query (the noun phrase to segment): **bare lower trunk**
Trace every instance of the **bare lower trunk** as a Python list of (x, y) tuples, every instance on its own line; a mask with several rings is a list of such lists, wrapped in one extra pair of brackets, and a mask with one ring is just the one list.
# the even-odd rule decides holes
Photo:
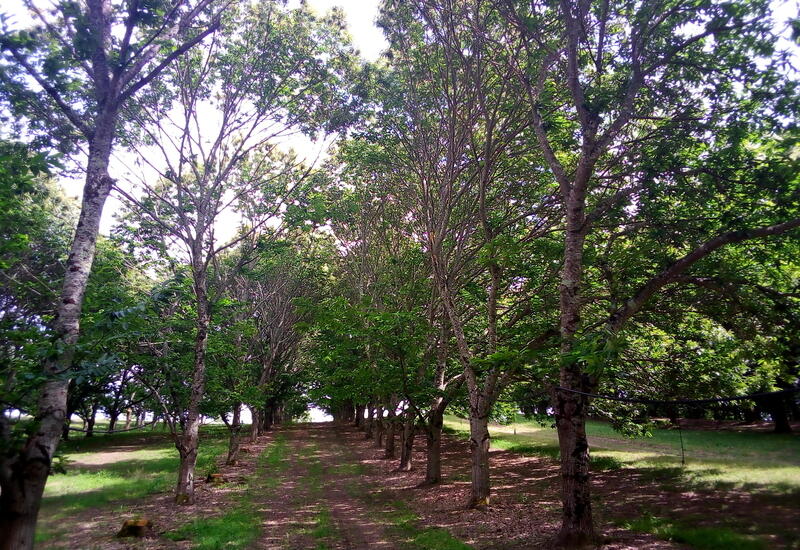
[(207, 346), (208, 330), (210, 321), (205, 268), (198, 260), (202, 251), (194, 250), (195, 263), (193, 267), (194, 287), (196, 299), (197, 312), (195, 344), (194, 351), (194, 371), (192, 377), (190, 400), (183, 432), (178, 439), (177, 445), (180, 456), (180, 465), (175, 499), (177, 504), (194, 504), (195, 500), (194, 491), (194, 475), (199, 443), (199, 429), (202, 419), (200, 412), (200, 405), (204, 396), (205, 370), (205, 358)]
[(237, 404), (234, 408), (232, 421), (229, 427), (230, 431), (230, 435), (228, 452), (226, 460), (226, 465), (235, 465), (237, 461), (240, 445), (241, 417), (241, 405)]
[(108, 432), (112, 434), (115, 430), (118, 419), (120, 413), (116, 412), (109, 415), (109, 421)]
[(595, 538), (591, 506), (589, 478), (589, 449), (585, 426), (586, 416), (585, 399), (579, 395), (560, 392), (557, 396), (556, 419), (561, 457), (562, 491), (562, 526), (557, 539), (558, 544), (568, 548), (579, 547), (593, 543)]
[(258, 422), (259, 424), (258, 415), (258, 411), (253, 407), (248, 407), (251, 413), (251, 426), (250, 439), (251, 443), (255, 443), (258, 438), (259, 431)]
[(198, 442), (197, 431), (200, 427), (197, 421), (192, 431), (187, 428), (187, 433), (181, 436), (181, 441), (178, 447), (180, 461), (176, 491), (175, 502), (181, 505), (192, 505), (195, 503), (194, 482), (194, 477), (198, 448)]
[(367, 417), (365, 420), (365, 438), (370, 440), (373, 436), (374, 420), (374, 408), (371, 403), (367, 407)]
[[(573, 393), (559, 391), (555, 397), (555, 410), (561, 457), (562, 503), (562, 524), (556, 541), (557, 545), (573, 548), (594, 543), (597, 537), (594, 530), (590, 496), (589, 473), (589, 449), (585, 431), (586, 401), (584, 397)], [(582, 302), (581, 293), (583, 269), (582, 265), (586, 226), (585, 209), (586, 185), (592, 164), (583, 159), (578, 168), (573, 184), (564, 197), (567, 214), (563, 265), (560, 277), (559, 294), (561, 349), (562, 357), (566, 358), (573, 350), (575, 337), (581, 325)], [(564, 388), (586, 392), (594, 389), (587, 374), (583, 373), (579, 364), (563, 359), (560, 371), (560, 385)]]
[(376, 448), (383, 448), (383, 442), (385, 426), (385, 421), (383, 417), (383, 407), (377, 407), (377, 411), (375, 423), (375, 435), (374, 444)]
[[(29, 549), (33, 547), (34, 537), (41, 497), (48, 474), (48, 466), (43, 463), (32, 462), (11, 464), (12, 471), (4, 472), (0, 489), (0, 550), (8, 550)], [(35, 494), (40, 498), (32, 498)]]
[(124, 429), (127, 430), (130, 428), (131, 422), (132, 413), (130, 408), (129, 407), (126, 411), (126, 416), (125, 420)]
[(490, 438), (488, 428), (488, 416), (484, 414), (474, 415), (470, 418), (470, 433), (471, 467), (471, 492), (468, 508), (484, 508), (489, 505), (490, 491), (489, 464), (489, 454)]
[(415, 435), (415, 418), (412, 409), (409, 408), (405, 416), (403, 427), (400, 465), (398, 469), (400, 471), (412, 471), (414, 437)]
[(387, 420), (387, 425), (385, 439), (384, 454), (384, 458), (389, 459), (394, 458), (396, 454), (396, 415), (391, 408)]
[(441, 439), (443, 424), (443, 415), (441, 411), (434, 409), (431, 413), (431, 418), (426, 433), (426, 476), (423, 484), (438, 484), (441, 480)]
[(767, 403), (767, 408), (774, 424), (774, 433), (785, 434), (792, 433), (792, 428), (788, 418), (788, 413), (783, 394), (771, 398)]
[(94, 433), (93, 433), (96, 420), (97, 409), (97, 405), (92, 405), (90, 412), (86, 420), (86, 428), (85, 437), (93, 437)]

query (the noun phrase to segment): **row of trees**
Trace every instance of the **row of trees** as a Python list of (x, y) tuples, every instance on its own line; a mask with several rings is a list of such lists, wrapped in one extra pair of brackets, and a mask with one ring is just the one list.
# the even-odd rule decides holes
[[(517, 2), (513, 0), (384, 0), (379, 22), (390, 44), (378, 65), (363, 64), (348, 42), (340, 12), (321, 17), (271, 1), (249, 4), (181, 0), (122, 3), (92, 0), (44, 9), (26, 2), (38, 25), (28, 30), (2, 29), (1, 100), (16, 135), (2, 143), (3, 206), (2, 372), (0, 548), (30, 548), (45, 479), (54, 463), (56, 446), (73, 411), (90, 422), (101, 409), (116, 423), (123, 412), (155, 414), (168, 425), (181, 459), (175, 500), (191, 505), (202, 416), (219, 416), (232, 432), (228, 461), (236, 461), (243, 406), (252, 411), (254, 435), (316, 403), (341, 419), (360, 422), (391, 459), (401, 432), (400, 469), (410, 469), (415, 431), (424, 430), (427, 442), (426, 483), (441, 481), (439, 453), (444, 412), (449, 406), (469, 417), (472, 476), (471, 507), (490, 504), (489, 421), (519, 409), (555, 416), (561, 449), (563, 519), (559, 543), (575, 547), (594, 540), (585, 421), (591, 411), (631, 430), (647, 411), (590, 402), (582, 393), (688, 398), (792, 387), (798, 378), (798, 253), (797, 86), (770, 22), (769, 2)], [(323, 167), (309, 167), (277, 144), (296, 132), (314, 137), (336, 131), (340, 137)], [(45, 175), (80, 165), (86, 177), (80, 211), (60, 195)], [(125, 203), (110, 238), (97, 238), (102, 206), (113, 187)], [(731, 415), (768, 413), (776, 420), (787, 418), (783, 400), (732, 407)], [(119, 177), (108, 174), (113, 150), (119, 151)], [(32, 415), (34, 422), (14, 422), (14, 410)], [(62, 151), (61, 166), (48, 154)]]
[[(558, 543), (573, 547), (594, 541), (586, 419), (592, 408), (583, 393), (686, 399), (792, 387), (798, 377), (797, 318), (797, 85), (788, 66), (789, 53), (778, 50), (768, 2), (713, 3), (657, 2), (527, 2), (472, 0), (460, 2), (384, 2), (380, 23), (390, 43), (387, 68), (377, 86), (374, 118), (336, 149), (337, 180), (331, 189), (331, 229), (342, 249), (338, 297), (323, 306), (331, 317), (314, 337), (321, 394), (338, 396), (336, 408), (362, 410), (379, 424), (403, 411), (405, 434), (418, 423), (429, 436), (428, 482), (438, 480), (436, 450), (443, 408), (464, 390), (472, 457), (471, 507), (487, 506), (490, 494), (488, 420), (508, 397), (522, 395), (524, 408), (553, 411), (560, 441), (563, 517)], [(645, 411), (602, 403), (593, 410), (630, 429)], [(758, 404), (787, 429), (783, 398)], [(386, 435), (387, 455), (394, 444), (392, 426)], [(743, 415), (753, 410), (751, 403), (730, 412)]]

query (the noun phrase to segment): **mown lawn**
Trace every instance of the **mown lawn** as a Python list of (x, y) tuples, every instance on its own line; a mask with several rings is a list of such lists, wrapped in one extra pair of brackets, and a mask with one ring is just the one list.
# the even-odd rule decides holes
[[(680, 469), (682, 481), (688, 485), (779, 492), (800, 492), (800, 436), (767, 433), (700, 430), (682, 430), (654, 429), (651, 437), (630, 438), (616, 432), (605, 422), (589, 421), (587, 425), (594, 465), (598, 469), (625, 467), (659, 470)], [(519, 417), (515, 423), (508, 425), (491, 425), (492, 447), (557, 458), (559, 452), (556, 431), (551, 427)], [(460, 432), (468, 431), (467, 421), (454, 416), (446, 416), (445, 423), (447, 428)], [(686, 463), (681, 465), (680, 438), (682, 434)]]
[[(97, 435), (91, 438), (78, 437), (62, 444), (58, 451), (65, 456), (66, 473), (56, 473), (49, 478), (45, 490), (37, 531), (37, 543), (57, 537), (64, 529), (65, 520), (77, 511), (94, 508), (118, 507), (123, 513), (127, 501), (155, 493), (170, 491), (174, 489), (179, 461), (178, 453), (167, 433), (161, 429), (145, 430), (106, 435)], [(215, 461), (226, 449), (224, 427), (205, 425), (201, 431), (201, 444), (197, 464), (197, 477), (203, 476), (215, 469)], [(105, 426), (99, 425), (97, 430), (104, 430)]]

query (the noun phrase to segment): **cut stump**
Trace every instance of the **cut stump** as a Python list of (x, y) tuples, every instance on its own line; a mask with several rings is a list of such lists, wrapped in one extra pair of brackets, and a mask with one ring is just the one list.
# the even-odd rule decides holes
[(116, 536), (121, 538), (126, 537), (135, 537), (139, 538), (155, 536), (153, 529), (153, 525), (152, 521), (144, 519), (132, 519), (130, 520), (125, 520), (121, 529)]

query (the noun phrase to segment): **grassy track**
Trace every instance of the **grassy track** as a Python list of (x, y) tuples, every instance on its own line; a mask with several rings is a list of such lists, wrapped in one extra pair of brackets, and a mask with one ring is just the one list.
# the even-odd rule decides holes
[[(651, 437), (629, 438), (615, 432), (608, 424), (589, 420), (587, 426), (595, 469), (626, 467), (660, 470), (679, 469), (682, 481), (689, 485), (781, 492), (800, 492), (800, 436), (753, 432), (684, 430), (682, 434), (686, 456), (686, 466), (681, 466), (680, 449), (680, 435), (676, 430), (654, 429)], [(559, 453), (555, 429), (521, 418), (513, 424), (505, 426), (495, 425), (490, 426), (493, 447), (529, 454), (557, 457)], [(454, 416), (446, 416), (445, 425), (450, 429), (462, 433), (468, 431), (467, 421)]]

